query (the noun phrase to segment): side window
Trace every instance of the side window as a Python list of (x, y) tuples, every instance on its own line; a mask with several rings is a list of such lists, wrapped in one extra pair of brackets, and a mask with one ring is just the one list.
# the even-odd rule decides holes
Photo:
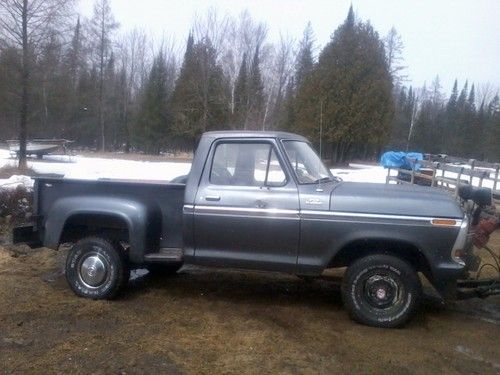
[(286, 182), (286, 177), (275, 153), (270, 144), (266, 143), (219, 143), (216, 148), (210, 174), (210, 183), (218, 185), (249, 186), (283, 186)]

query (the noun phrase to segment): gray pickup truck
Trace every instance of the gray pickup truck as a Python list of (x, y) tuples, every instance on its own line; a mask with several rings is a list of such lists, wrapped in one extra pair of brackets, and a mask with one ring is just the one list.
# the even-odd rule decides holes
[(283, 272), (308, 277), (320, 276), (327, 268), (347, 267), (341, 289), (345, 306), (355, 320), (372, 326), (395, 327), (404, 324), (417, 309), (422, 293), (419, 273), (423, 274), (444, 298), (454, 298), (466, 295), (483, 296), (498, 293), (498, 286), (466, 279), (472, 262), (470, 228), (473, 218), (462, 207), (467, 200), (475, 200), (477, 206), (485, 206), (491, 198), (491, 191), (467, 188), (461, 203), (447, 192), (425, 187), (343, 182), (329, 172), (306, 139), (294, 134), (278, 132), (226, 132), (206, 132), (201, 139), (188, 176), (181, 176), (169, 183), (121, 180), (86, 181), (57, 178), (36, 178), (34, 193), (35, 225), (14, 229), (14, 242), (57, 249), (61, 244), (72, 244), (66, 262), (66, 278), (71, 288), (77, 295), (94, 299), (113, 298), (128, 281), (130, 268), (148, 268), (168, 273), (177, 272), (183, 264)]

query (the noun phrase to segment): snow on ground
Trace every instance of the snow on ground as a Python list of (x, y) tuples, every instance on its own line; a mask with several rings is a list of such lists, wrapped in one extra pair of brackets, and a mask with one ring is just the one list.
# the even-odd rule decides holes
[(19, 175), (14, 175), (7, 179), (0, 179), (0, 188), (3, 189), (14, 189), (18, 187), (19, 186), (23, 186), (30, 189), (33, 187), (33, 178), (32, 180), (29, 176)]
[[(44, 156), (43, 160), (29, 159), (28, 166), (37, 172), (43, 174), (62, 174), (65, 178), (86, 179), (94, 180), (102, 178), (149, 180), (153, 180), (168, 181), (178, 176), (188, 174), (191, 164), (183, 162), (155, 162), (97, 158), (77, 156), (59, 155)], [(5, 150), (0, 150), (0, 167), (8, 165), (16, 165), (17, 161), (10, 158), (9, 152)], [(0, 180), (0, 187), (7, 187), (12, 186), (12, 181)]]
[[(187, 162), (159, 162), (137, 161), (118, 159), (107, 159), (77, 156), (57, 155), (44, 156), (43, 160), (29, 159), (28, 166), (39, 173), (48, 173), (64, 175), (65, 178), (88, 179), (110, 178), (146, 180), (159, 180), (168, 181), (178, 176), (188, 174), (191, 164)], [(384, 168), (378, 166), (354, 164), (354, 169), (331, 169), (332, 173), (346, 181), (385, 183), (387, 172)], [(6, 187), (15, 186), (15, 182), (21, 182), (29, 187), (31, 179), (27, 177), (22, 178), (15, 176), (8, 180), (0, 180), (0, 186)], [(0, 167), (7, 165), (15, 165), (17, 161), (11, 158), (9, 152), (5, 150), (0, 150)]]
[[(95, 180), (101, 178), (169, 181), (178, 176), (189, 174), (191, 163), (185, 162), (138, 161), (119, 159), (108, 159), (78, 156), (59, 155), (44, 156), (43, 160), (29, 159), (28, 163), (29, 167), (42, 174), (60, 174), (66, 178), (87, 179)], [(387, 170), (380, 166), (374, 165), (351, 163), (348, 168), (333, 168), (330, 172), (346, 181), (357, 182), (386, 183)], [(29, 188), (33, 185), (32, 179), (25, 176), (13, 176), (6, 180), (0, 180), (0, 188), (14, 188), (21, 184)], [(16, 165), (17, 161), (11, 158), (8, 150), (0, 150), (0, 167), (7, 165)], [(484, 180), (483, 186), (492, 187), (493, 181)], [(446, 172), (446, 177), (456, 178), (456, 173)], [(478, 180), (474, 179), (473, 185), (478, 185)], [(393, 176), (396, 171), (392, 171)]]
[(352, 163), (348, 165), (352, 168), (346, 169), (341, 169), (337, 168), (331, 169), (332, 174), (341, 178), (343, 181), (358, 182), (385, 183), (387, 175), (387, 170), (380, 166), (368, 165), (356, 164)]

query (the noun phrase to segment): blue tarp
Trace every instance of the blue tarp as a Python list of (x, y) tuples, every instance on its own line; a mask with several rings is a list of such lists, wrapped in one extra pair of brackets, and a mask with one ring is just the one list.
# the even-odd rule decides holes
[(380, 163), (384, 168), (401, 168), (410, 170), (413, 169), (417, 171), (421, 168), (421, 163), (415, 163), (410, 159), (417, 160), (423, 160), (423, 154), (415, 152), (406, 152), (390, 151), (386, 152), (381, 156)]

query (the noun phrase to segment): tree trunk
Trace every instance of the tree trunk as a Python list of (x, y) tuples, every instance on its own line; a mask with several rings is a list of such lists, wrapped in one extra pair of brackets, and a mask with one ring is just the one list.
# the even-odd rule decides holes
[(103, 103), (104, 97), (103, 99), (104, 83), (104, 52), (105, 47), (104, 43), (105, 35), (104, 25), (102, 25), (101, 32), (100, 60), (99, 93), (99, 103), (98, 107), (99, 116), (100, 138), (101, 151), (105, 151), (105, 127), (104, 120)]
[(332, 143), (332, 149), (331, 160), (331, 164), (332, 166), (338, 163), (339, 153), (339, 149), (340, 147), (339, 143), (341, 143), (337, 141)]
[(23, 0), (22, 19), (22, 42), (23, 46), (22, 59), (22, 89), (21, 100), (20, 117), (19, 140), (19, 160), (18, 169), (25, 169), (27, 166), (26, 154), (27, 136), (27, 122), (29, 107), (29, 86), (30, 76), (29, 57), (28, 34), (27, 24), (28, 22), (28, 0)]
[(369, 159), (368, 158), (368, 143), (365, 143), (363, 147), (364, 148), (363, 153), (363, 160)]

